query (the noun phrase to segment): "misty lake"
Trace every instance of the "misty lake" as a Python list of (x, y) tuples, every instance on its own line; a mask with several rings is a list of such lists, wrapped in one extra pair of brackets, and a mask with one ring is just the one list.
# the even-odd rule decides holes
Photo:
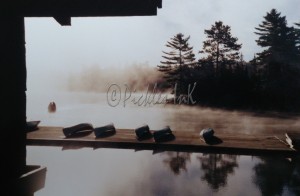
[[(47, 167), (46, 183), (45, 188), (35, 193), (36, 196), (93, 196), (142, 195), (146, 196), (167, 195), (252, 195), (300, 195), (300, 158), (288, 159), (280, 157), (261, 157), (234, 155), (175, 152), (166, 152), (140, 151), (102, 148), (98, 149), (87, 148), (75, 149), (68, 149), (60, 147), (47, 147), (27, 146), (27, 165), (42, 165)], [(116, 128), (134, 129), (144, 123), (148, 124), (151, 129), (159, 129), (169, 124), (172, 130), (198, 132), (207, 127), (211, 127), (217, 132), (221, 130), (228, 132), (241, 132), (249, 134), (256, 134), (263, 131), (280, 132), (291, 129), (300, 131), (300, 116), (277, 113), (262, 113), (246, 112), (168, 104), (140, 106), (123, 102), (113, 107), (108, 103), (107, 93), (50, 92), (27, 92), (27, 120), (41, 120), (40, 126), (69, 126), (84, 122), (91, 123), (95, 126), (101, 126), (113, 122)], [(57, 111), (53, 113), (48, 113), (47, 108), (50, 101), (56, 101)]]

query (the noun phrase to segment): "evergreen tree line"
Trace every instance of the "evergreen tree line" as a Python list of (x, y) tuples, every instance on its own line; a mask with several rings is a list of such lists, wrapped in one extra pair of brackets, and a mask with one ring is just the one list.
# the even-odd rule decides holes
[[(259, 37), (256, 41), (257, 45), (261, 47), (262, 51), (254, 55), (253, 59), (247, 62), (244, 60), (243, 55), (240, 51), (242, 44), (238, 43), (238, 39), (231, 34), (231, 27), (220, 21), (215, 22), (210, 29), (204, 31), (207, 37), (203, 44), (202, 50), (198, 52), (203, 56), (197, 61), (193, 49), (189, 44), (190, 35), (186, 37), (181, 33), (177, 34), (168, 41), (166, 47), (170, 50), (167, 52), (163, 52), (163, 59), (157, 69), (163, 73), (163, 87), (167, 89), (173, 89), (173, 91), (175, 99), (179, 99), (183, 96), (187, 96), (192, 85), (196, 82), (196, 86), (192, 94), (193, 98), (198, 104), (210, 106), (225, 107), (261, 109), (287, 111), (300, 111), (300, 23), (296, 23), (292, 26), (288, 26), (286, 17), (281, 15), (276, 9), (272, 9), (264, 18), (261, 24), (256, 27), (254, 33)], [(176, 83), (176, 92), (174, 89)]]

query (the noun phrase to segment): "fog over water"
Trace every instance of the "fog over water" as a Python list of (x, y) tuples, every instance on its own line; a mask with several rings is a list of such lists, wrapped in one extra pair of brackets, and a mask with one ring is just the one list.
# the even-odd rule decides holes
[[(282, 133), (288, 130), (300, 130), (300, 122), (299, 115), (288, 114), (273, 112), (248, 112), (201, 107), (199, 106), (188, 106), (176, 104), (146, 104), (138, 105), (131, 102), (134, 97), (146, 96), (146, 92), (132, 93), (129, 100), (125, 100), (130, 96), (125, 97), (124, 93), (116, 97), (121, 99), (118, 104), (113, 107), (109, 105), (110, 93), (82, 92), (53, 92), (48, 93), (38, 92), (34, 93), (28, 92), (27, 116), (28, 120), (41, 120), (41, 125), (56, 126), (67, 126), (83, 122), (91, 122), (98, 126), (112, 122), (119, 128), (134, 128), (144, 123), (148, 124), (152, 129), (158, 129), (169, 124), (173, 130), (184, 131), (199, 131), (204, 128), (209, 127), (213, 128), (217, 131), (244, 133), (251, 134), (256, 134), (262, 132), (273, 132)], [(55, 101), (57, 106), (57, 113), (48, 113), (47, 109), (48, 105), (51, 101)], [(121, 83), (120, 88), (124, 92), (126, 88)]]
[[(130, 66), (119, 68), (114, 67), (110, 68), (101, 68), (97, 66), (92, 66), (84, 68), (79, 72), (75, 72), (66, 74), (66, 79), (57, 77), (37, 81), (34, 85), (30, 85), (27, 92), (28, 99), (27, 104), (27, 116), (29, 120), (42, 120), (41, 125), (54, 126), (68, 126), (83, 122), (91, 122), (98, 126), (112, 122), (119, 128), (134, 128), (144, 123), (148, 124), (152, 129), (158, 129), (164, 126), (169, 125), (172, 129), (182, 131), (194, 131), (199, 132), (202, 128), (210, 127), (223, 132), (255, 134), (265, 132), (282, 133), (289, 130), (300, 130), (300, 115), (268, 111), (250, 111), (228, 110), (220, 108), (216, 108), (202, 107), (198, 105), (187, 106), (183, 104), (175, 103), (165, 104), (165, 98), (172, 98), (170, 91), (162, 92), (155, 88), (155, 84), (160, 84), (161, 73), (147, 64), (134, 64)], [(54, 114), (47, 113), (47, 106), (52, 101), (56, 102), (57, 110)], [(153, 102), (149, 101), (151, 97), (155, 100)]]
[[(93, 149), (89, 148), (73, 149), (66, 147), (47, 147), (27, 146), (27, 165), (42, 165), (47, 167), (46, 183), (45, 188), (35, 193), (36, 196), (80, 196), (84, 195), (91, 196), (105, 195), (110, 196), (126, 195), (135, 196), (143, 195), (147, 196), (168, 195), (176, 196), (187, 195), (250, 195), (299, 195), (299, 177), (300, 171), (298, 159), (287, 160), (281, 157), (257, 157), (233, 155), (174, 152), (162, 152), (113, 149)], [(139, 78), (144, 72), (135, 72), (136, 76), (125, 69), (121, 70), (127, 77), (122, 78), (108, 71), (91, 67), (80, 73), (75, 73), (67, 83), (60, 79), (60, 86), (56, 86), (47, 80), (40, 80), (39, 84), (48, 83), (49, 88), (45, 88), (30, 86), (27, 92), (27, 120), (41, 120), (41, 126), (58, 126), (65, 127), (84, 122), (91, 123), (95, 126), (101, 126), (113, 122), (116, 128), (124, 128), (133, 129), (144, 123), (148, 124), (153, 130), (169, 125), (172, 130), (198, 132), (203, 128), (212, 127), (218, 135), (218, 131), (235, 133), (256, 134), (263, 132), (269, 132), (280, 135), (287, 130), (300, 130), (300, 117), (296, 114), (288, 114), (273, 112), (263, 112), (239, 111), (174, 104), (155, 104), (139, 105), (132, 103), (132, 99), (147, 95), (142, 85), (147, 85), (148, 81)], [(119, 103), (112, 106), (108, 103), (112, 97), (108, 88), (110, 83), (117, 84), (120, 88), (115, 97), (120, 97)], [(140, 91), (125, 95), (126, 83), (131, 84)], [(48, 105), (51, 101), (55, 101), (57, 108), (56, 113), (48, 113)], [(109, 76), (107, 83), (100, 79)], [(129, 83), (132, 78), (137, 82)], [(91, 86), (94, 81), (97, 85)]]
[(101, 68), (97, 65), (84, 68), (79, 72), (70, 74), (67, 81), (61, 85), (66, 85), (65, 87), (67, 91), (92, 92), (107, 92), (110, 85), (114, 84), (123, 85), (128, 85), (132, 90), (142, 91), (146, 91), (148, 85), (154, 85), (155, 83), (159, 84), (162, 80), (163, 74), (159, 72), (156, 68), (151, 66), (146, 63), (142, 63), (138, 64), (134, 64), (129, 66), (119, 68), (115, 67), (107, 67)]
[[(148, 86), (156, 82), (161, 76), (155, 69), (161, 58), (166, 43), (171, 37), (180, 32), (191, 36), (190, 40), (197, 58), (201, 57), (198, 53), (205, 39), (204, 30), (210, 28), (215, 21), (221, 20), (232, 28), (232, 33), (243, 45), (242, 51), (246, 60), (250, 60), (256, 52), (262, 51), (255, 42), (254, 28), (260, 24), (265, 14), (273, 8), (286, 15), (289, 25), (300, 21), (300, 5), (298, 0), (263, 0), (242, 1), (237, 0), (217, 1), (191, 0), (187, 1), (177, 0), (163, 0), (163, 7), (155, 17), (142, 17), (72, 18), (72, 27), (61, 27), (53, 18), (26, 18), (26, 46), (28, 78), (27, 87), (27, 120), (41, 120), (40, 126), (56, 126), (65, 127), (84, 122), (91, 123), (95, 126), (100, 126), (113, 122), (116, 128), (134, 129), (144, 123), (148, 124), (153, 130), (169, 125), (172, 130), (198, 132), (207, 127), (213, 128), (217, 135), (218, 131), (233, 133), (256, 134), (263, 132), (281, 135), (287, 130), (300, 130), (300, 115), (263, 111), (243, 111), (174, 104), (134, 104), (132, 100), (145, 99)], [(102, 195), (109, 196), (128, 195), (132, 196), (183, 195), (296, 195), (300, 194), (300, 174), (299, 159), (288, 160), (281, 157), (258, 157), (218, 154), (140, 151), (116, 149), (97, 149), (85, 148), (74, 150), (58, 147), (49, 147), (27, 146), (27, 165), (42, 165), (47, 167), (46, 187), (34, 194), (38, 196), (97, 196)], [(55, 113), (48, 113), (48, 104), (53, 101), (56, 103), (57, 109)], [(114, 84), (118, 85), (120, 91), (115, 91), (115, 95), (107, 89)], [(126, 91), (128, 85), (130, 91)]]

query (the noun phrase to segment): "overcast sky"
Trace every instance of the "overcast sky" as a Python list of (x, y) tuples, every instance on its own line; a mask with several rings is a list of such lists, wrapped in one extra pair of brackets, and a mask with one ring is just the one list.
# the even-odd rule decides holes
[(197, 58), (200, 58), (198, 51), (202, 48), (202, 44), (205, 39), (204, 29), (209, 29), (214, 22), (221, 20), (227, 25), (231, 26), (233, 36), (237, 37), (243, 45), (241, 50), (247, 60), (251, 59), (255, 52), (259, 52), (261, 48), (257, 47), (255, 40), (257, 37), (254, 33), (254, 28), (263, 21), (263, 16), (273, 8), (276, 8), (282, 15), (286, 16), (289, 24), (300, 21), (300, 0), (250, 0), (246, 1), (234, 0), (163, 0), (163, 8), (158, 10), (158, 16), (140, 17), (119, 17), (85, 18), (72, 18), (72, 27), (62, 27), (53, 18), (26, 18), (26, 37), (27, 59), (28, 75), (32, 78), (37, 75), (42, 76), (45, 74), (77, 72), (88, 66), (98, 66), (102, 67), (113, 66), (126, 66), (136, 63), (147, 63), (152, 66), (156, 66), (161, 59), (162, 51), (166, 49), (165, 45), (168, 40), (176, 34), (180, 32), (187, 36), (191, 35), (190, 44), (194, 48)]

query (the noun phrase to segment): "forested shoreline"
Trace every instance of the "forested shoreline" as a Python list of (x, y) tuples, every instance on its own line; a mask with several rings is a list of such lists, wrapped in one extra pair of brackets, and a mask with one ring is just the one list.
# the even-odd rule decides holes
[[(289, 27), (286, 18), (274, 8), (263, 17), (263, 20), (253, 31), (257, 36), (256, 44), (261, 47), (261, 51), (257, 52), (250, 61), (245, 61), (241, 52), (242, 43), (239, 43), (238, 38), (231, 35), (231, 27), (220, 21), (215, 22), (210, 29), (204, 30), (206, 37), (201, 51), (195, 51), (201, 53), (201, 58), (197, 60), (192, 46), (189, 45), (189, 36), (178, 33), (167, 42), (166, 46), (168, 51), (163, 51), (162, 60), (157, 67), (159, 72), (163, 73), (163, 77), (159, 85), (161, 89), (173, 91), (176, 100), (188, 95), (188, 91), (189, 85), (197, 84), (193, 92), (193, 97), (199, 105), (221, 107), (264, 110), (291, 111), (300, 111), (300, 22)], [(176, 92), (173, 89), (175, 84), (177, 85)]]

